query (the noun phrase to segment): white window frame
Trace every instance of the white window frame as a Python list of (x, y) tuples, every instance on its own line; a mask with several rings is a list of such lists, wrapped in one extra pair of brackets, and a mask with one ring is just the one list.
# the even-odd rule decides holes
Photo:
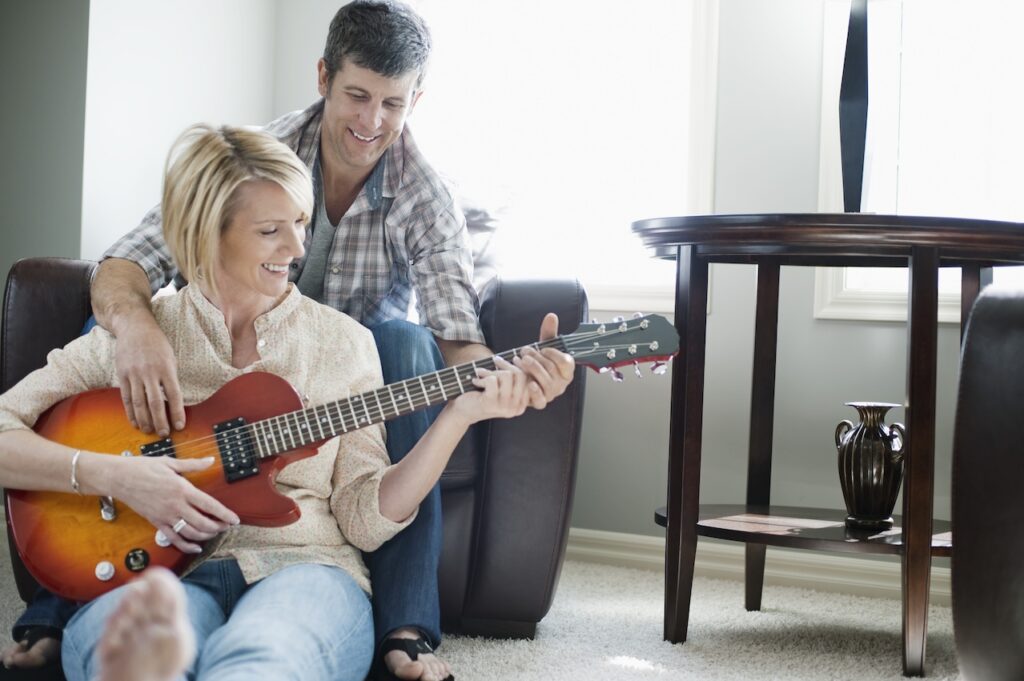
[[(835, 31), (836, 13), (841, 13), (844, 20), (849, 16), (850, 0), (826, 0), (824, 15), (822, 50), (822, 84), (820, 138), (818, 211), (825, 213), (843, 212), (843, 195), (838, 110), (839, 93), (842, 75), (842, 60), (845, 50), (845, 31)], [(864, 321), (906, 322), (908, 302), (906, 293), (893, 291), (870, 291), (848, 287), (846, 283), (846, 267), (816, 267), (814, 294), (814, 317), (818, 319)], [(940, 292), (938, 304), (938, 322), (943, 323), (960, 323), (960, 293)]]
[[(687, 203), (692, 214), (712, 214), (714, 205), (715, 175), (715, 146), (717, 103), (719, 12), (719, 0), (692, 0), (691, 5), (692, 16), (691, 53), (691, 83), (689, 141), (690, 153), (687, 162)], [(638, 311), (659, 313), (675, 313), (675, 289), (650, 286), (627, 287), (596, 282), (587, 286), (589, 306), (592, 310), (609, 311)], [(711, 281), (709, 276), (708, 304), (707, 313), (711, 311)]]
[[(814, 317), (818, 319), (868, 321), (907, 322), (908, 298), (906, 293), (893, 291), (870, 291), (847, 287), (846, 282), (846, 268), (836, 267), (817, 267), (815, 275), (814, 304)], [(960, 323), (960, 293), (940, 293), (938, 304), (938, 322), (943, 323)]]

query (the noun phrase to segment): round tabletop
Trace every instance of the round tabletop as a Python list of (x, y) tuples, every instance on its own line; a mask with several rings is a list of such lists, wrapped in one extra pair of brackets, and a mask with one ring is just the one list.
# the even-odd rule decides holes
[(958, 218), (850, 213), (814, 213), (792, 214), (766, 214), (705, 215), (655, 218), (632, 222), (632, 229), (659, 257), (674, 258), (677, 246), (696, 245), (701, 254), (718, 261), (746, 262), (773, 259), (789, 264), (825, 264), (829, 261), (854, 261), (860, 264), (905, 265), (913, 247), (936, 247), (943, 266), (972, 261), (983, 265), (1024, 262), (1024, 223)]

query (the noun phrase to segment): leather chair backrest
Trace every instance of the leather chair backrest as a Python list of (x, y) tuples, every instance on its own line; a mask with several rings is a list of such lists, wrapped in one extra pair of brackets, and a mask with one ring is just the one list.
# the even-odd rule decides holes
[(961, 672), (969, 681), (1007, 681), (1024, 679), (1024, 439), (1024, 292), (997, 291), (990, 287), (979, 297), (971, 313), (963, 344), (953, 452), (952, 498), (953, 543), (952, 556), (952, 599), (956, 645)]
[[(4, 298), (2, 331), (0, 331), (0, 390), (6, 391), (30, 372), (45, 365), (48, 351), (62, 347), (79, 335), (91, 311), (89, 288), (95, 264), (87, 261), (53, 258), (38, 258), (19, 261), (13, 266), (8, 275)], [(31, 285), (46, 282), (45, 286)]]

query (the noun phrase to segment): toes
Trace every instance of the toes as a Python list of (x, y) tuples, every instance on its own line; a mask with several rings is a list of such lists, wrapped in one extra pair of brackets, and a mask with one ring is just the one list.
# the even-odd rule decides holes
[(420, 660), (412, 661), (403, 651), (390, 651), (385, 657), (385, 663), (388, 668), (397, 678), (409, 681), (414, 681), (418, 679), (422, 679), (428, 681), (424, 676), (426, 668)]

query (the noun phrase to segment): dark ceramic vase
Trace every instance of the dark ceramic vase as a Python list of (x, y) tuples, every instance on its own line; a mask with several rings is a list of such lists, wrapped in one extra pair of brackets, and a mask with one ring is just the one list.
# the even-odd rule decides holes
[(903, 425), (898, 423), (887, 425), (883, 422), (887, 410), (901, 405), (885, 403), (851, 402), (846, 404), (857, 409), (861, 421), (855, 425), (849, 420), (840, 421), (834, 433), (838, 453), (838, 469), (843, 494), (848, 514), (845, 525), (856, 529), (879, 530), (891, 528), (893, 524), (892, 514), (901, 485), (904, 465), (904, 445), (906, 437)]

